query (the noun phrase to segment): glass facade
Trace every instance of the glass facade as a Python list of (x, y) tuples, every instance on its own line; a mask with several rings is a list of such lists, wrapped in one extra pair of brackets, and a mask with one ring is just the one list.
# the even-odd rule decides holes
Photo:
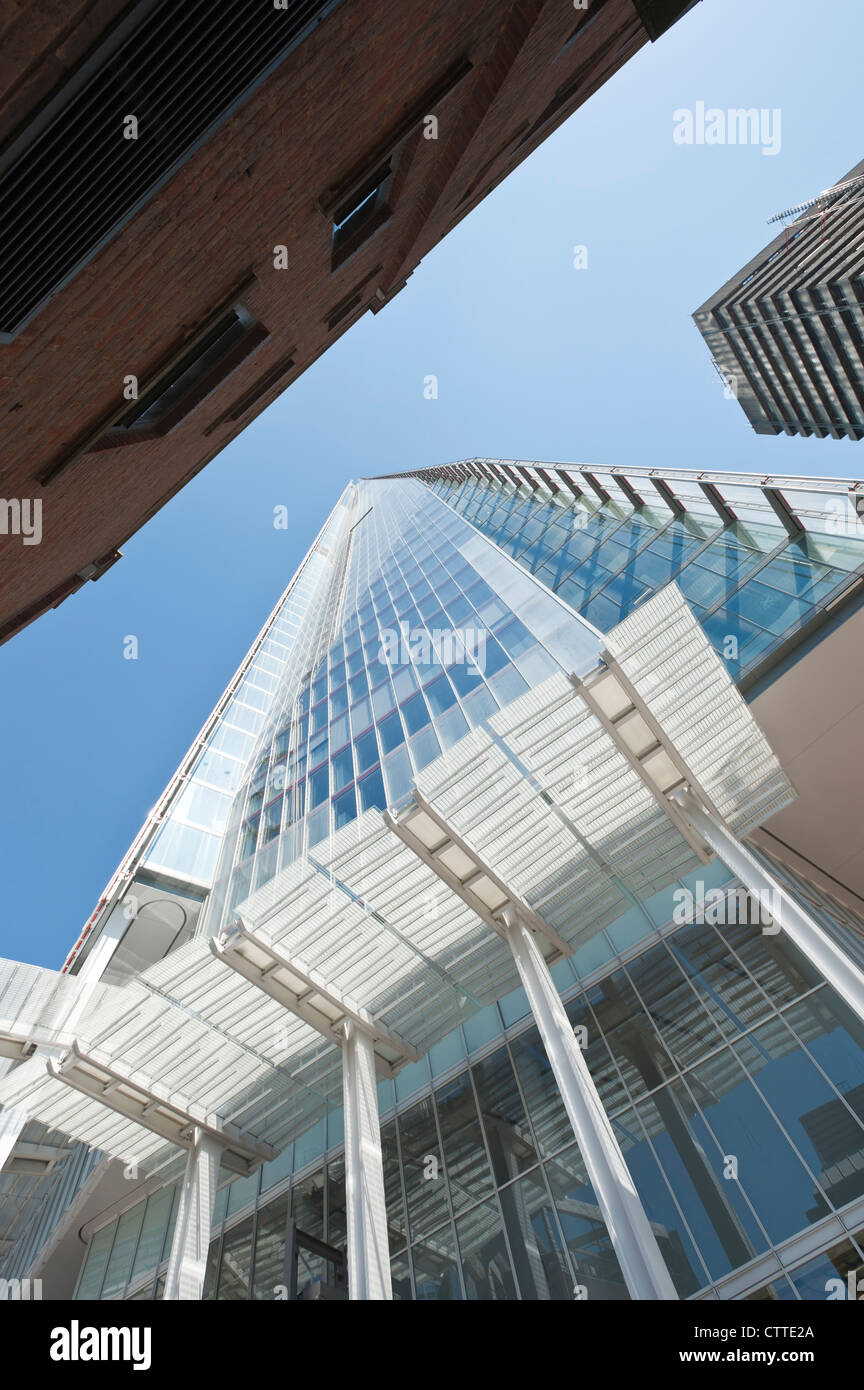
[[(736, 680), (749, 675), (842, 592), (864, 563), (864, 542), (847, 516), (832, 530), (831, 494), (785, 493), (781, 511), (755, 482), (717, 481), (712, 498), (694, 474), (663, 485), (571, 473), (571, 489), (528, 489), (474, 472), (367, 481), (349, 488), (337, 508), (294, 611), (276, 618), (259, 663), (236, 692), (251, 714), (242, 751), (209, 745), (181, 803), (222, 846), (196, 932), (212, 936), (253, 893), (301, 856), (325, 856), (328, 838), (368, 810), (401, 806), (419, 772), (473, 728), (554, 673), (586, 672), (595, 664), (604, 632), (670, 579), (677, 582)], [(675, 894), (740, 889), (723, 864), (697, 865), (690, 875), (630, 909), (553, 968), (553, 976), (680, 1297), (813, 1298), (835, 1272), (861, 1266), (856, 1232), (864, 1226), (864, 1026), (787, 941), (732, 913), (681, 919)], [(627, 1299), (621, 1270), (522, 989), (473, 1014), (419, 1060), (378, 1086), (394, 1298), (428, 1300)], [(226, 1183), (218, 1192), (205, 1298), (266, 1300), (285, 1296), (287, 1223), (297, 1223), (297, 1292), (334, 1285), (346, 1235), (342, 1113), (335, 1109), (253, 1176)], [(169, 1183), (93, 1232), (77, 1297), (159, 1297), (171, 1236), (176, 1191)], [(864, 964), (863, 922), (774, 862), (770, 865), (844, 949)], [(236, 760), (223, 790), (221, 756)]]
[(208, 916), (207, 931), (214, 932), (238, 904), (298, 856), (309, 852), (365, 810), (399, 805), (409, 794), (416, 774), (470, 730), (555, 671), (580, 670), (595, 663), (598, 646), (593, 632), (562, 602), (545, 593), (419, 482), (381, 480), (359, 486), (353, 512), (359, 518), (352, 532), (339, 604), (323, 620), (308, 672), (288, 682), (263, 733), (248, 782), (237, 799)]
[(441, 477), (432, 488), (487, 537), (602, 631), (606, 631), (667, 582), (676, 581), (735, 680), (747, 674), (829, 603), (864, 563), (864, 531), (844, 492), (818, 494), (789, 490), (784, 496), (784, 525), (757, 485), (723, 480), (711, 483), (716, 502), (711, 502), (695, 478), (662, 480), (665, 492), (658, 492), (647, 477), (593, 472), (607, 498), (592, 492), (579, 469), (566, 470), (580, 494), (527, 491), (482, 477), (457, 480)]
[[(757, 1284), (762, 1260), (775, 1255), (790, 1273), (747, 1292), (746, 1297), (825, 1298), (831, 1270), (862, 1265), (852, 1228), (864, 1227), (864, 1027), (788, 942), (738, 919), (737, 883), (717, 867), (696, 873), (598, 936), (592, 951), (556, 966), (556, 981), (680, 1297), (724, 1295), (724, 1281), (752, 1264)], [(628, 1298), (622, 1275), (524, 995), (519, 989), (467, 1022), (419, 1063), (378, 1087), (394, 1298), (438, 1300)], [(237, 1178), (219, 1189), (205, 1297), (223, 1299), (283, 1298), (286, 1220), (292, 1215), (301, 1231), (338, 1249), (346, 1242), (341, 1114), (336, 1112), (251, 1178)], [(77, 1297), (153, 1297), (170, 1243), (175, 1189), (166, 1186), (93, 1234)], [(675, 923), (676, 892), (724, 887), (730, 921)], [(809, 906), (834, 937), (862, 926), (807, 884)], [(335, 1275), (325, 1256), (299, 1251), (298, 1293)], [(817, 1236), (825, 1227), (825, 1252), (816, 1260), (803, 1234)], [(840, 1257), (832, 1221), (839, 1218), (851, 1231)], [(796, 1238), (803, 1245), (800, 1269), (794, 1256)]]

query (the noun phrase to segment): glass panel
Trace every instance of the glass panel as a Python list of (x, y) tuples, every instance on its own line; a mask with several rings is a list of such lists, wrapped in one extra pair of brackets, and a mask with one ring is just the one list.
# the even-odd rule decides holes
[(712, 1166), (722, 1180), (724, 1189), (732, 1187), (736, 1179), (723, 1177), (724, 1171), (737, 1171), (737, 1182), (749, 1197), (771, 1239), (778, 1242), (827, 1215), (829, 1207), (816, 1189), (813, 1176), (806, 1170), (730, 1049), (726, 1048), (687, 1076), (688, 1088), (698, 1096), (705, 1119), (713, 1131), (721, 1152), (717, 1155), (714, 1140), (710, 1140), (700, 1117), (693, 1116), (692, 1127), (705, 1152), (712, 1155)]
[(473, 1301), (515, 1300), (516, 1292), (497, 1202), (491, 1201), (474, 1207), (455, 1223), (462, 1261), (462, 1267), (467, 1299)]
[(786, 1022), (806, 1044), (809, 1051), (860, 1120), (864, 1123), (864, 1025), (830, 987), (826, 986), (784, 1011), (783, 1016)]
[(770, 1004), (745, 968), (729, 950), (721, 935), (710, 926), (696, 925), (683, 927), (667, 940), (667, 947), (689, 978), (720, 1031), (728, 1038), (738, 1036), (750, 1025), (768, 1012)]
[(107, 1298), (124, 1288), (129, 1279), (135, 1247), (145, 1210), (145, 1204), (142, 1200), (133, 1208), (120, 1216), (116, 1234), (106, 1273), (101, 1296)]
[(391, 1259), (391, 1282), (394, 1301), (411, 1301), (413, 1297), (410, 1275), (410, 1268), (407, 1253), (403, 1253), (397, 1257)]
[[(864, 1194), (864, 1130), (830, 1085), (818, 1071), (784, 1020), (777, 1018), (759, 1028), (736, 1045), (735, 1049), (754, 1078), (755, 1083), (779, 1118), (812, 1172), (825, 1182), (827, 1195), (839, 1207)], [(798, 1021), (807, 1021), (805, 1011)]]
[[(555, 1152), (572, 1141), (572, 1129), (542, 1043), (536, 1028), (532, 1028), (512, 1041), (511, 1046), (514, 1063), (532, 1122), (540, 1153), (547, 1154)], [(589, 1061), (589, 1068), (597, 1085), (597, 1077)]]
[(134, 1262), (131, 1278), (136, 1279), (147, 1271), (154, 1268), (161, 1262), (164, 1237), (175, 1189), (171, 1187), (164, 1187), (148, 1196), (145, 1213)]
[(469, 1075), (467, 1071), (435, 1092), (447, 1174), (454, 1214), (491, 1193), (493, 1185)]
[[(576, 1144), (544, 1165), (566, 1246), (569, 1251), (577, 1285), (580, 1291), (584, 1289), (589, 1300), (627, 1300), (629, 1296), (613, 1247)], [(554, 1251), (550, 1246), (550, 1255), (554, 1258)]]
[(860, 1255), (850, 1241), (843, 1241), (817, 1257), (789, 1272), (789, 1278), (803, 1300), (814, 1301), (859, 1299), (864, 1292), (864, 1286), (858, 1291), (858, 1282), (864, 1274), (864, 1264)]
[[(724, 1179), (724, 1162), (697, 1111), (692, 1096), (681, 1083), (671, 1083), (637, 1105), (640, 1124), (633, 1115), (622, 1115), (614, 1125), (632, 1175), (651, 1220), (660, 1220), (668, 1233), (668, 1264), (679, 1290), (686, 1286), (686, 1268), (696, 1285), (707, 1283), (700, 1260), (690, 1255), (689, 1237), (677, 1209), (681, 1210), (711, 1276), (718, 1279), (767, 1249), (767, 1242), (736, 1181)], [(666, 1182), (658, 1183), (657, 1163)]]
[(251, 1271), (254, 1216), (250, 1216), (228, 1231), (224, 1233), (222, 1254), (217, 1297), (219, 1301), (240, 1301), (249, 1299), (249, 1283)]
[(290, 1194), (286, 1193), (259, 1210), (256, 1234), (252, 1299), (258, 1301), (275, 1299), (285, 1281), (285, 1243), (286, 1223), (290, 1208)]
[(254, 1201), (257, 1194), (260, 1178), (259, 1170), (247, 1177), (237, 1178), (231, 1182), (228, 1191), (227, 1215), (232, 1215), (243, 1207)]
[(417, 1301), (457, 1301), (462, 1299), (457, 1266), (455, 1237), (449, 1224), (436, 1231), (421, 1244), (413, 1246), (411, 1252), (415, 1283), (415, 1296)]
[(733, 925), (722, 928), (722, 937), (741, 959), (748, 970), (768, 996), (772, 1004), (779, 1009), (814, 987), (823, 983), (822, 977), (784, 935), (765, 934), (757, 928), (744, 925)]
[[(627, 967), (627, 972), (670, 1056), (684, 1069), (720, 1043), (722, 1036), (675, 960), (671, 960), (664, 945), (660, 944), (642, 954)], [(660, 1054), (651, 1033), (643, 1027), (636, 1036), (636, 1029), (626, 1038), (630, 1057), (650, 1089), (662, 1081), (670, 1072), (664, 1054)]]
[(539, 1171), (508, 1185), (500, 1191), (499, 1197), (521, 1296), (524, 1300), (572, 1300), (574, 1282), (564, 1248), (554, 1207)]
[(746, 1301), (797, 1301), (795, 1291), (786, 1278), (782, 1277), (747, 1295)]
[(262, 1172), (261, 1188), (262, 1194), (286, 1178), (290, 1176), (293, 1168), (293, 1144), (289, 1143), (277, 1158), (263, 1165)]
[(76, 1295), (77, 1300), (98, 1299), (116, 1226), (116, 1220), (97, 1231), (91, 1240), (84, 1268)]
[(212, 1238), (208, 1250), (208, 1256), (206, 1264), (204, 1285), (202, 1293), (202, 1301), (215, 1301), (222, 1240), (221, 1233)]
[(473, 1071), (479, 1107), (485, 1129), (495, 1180), (500, 1186), (537, 1162), (538, 1156), (507, 1051), (503, 1048), (474, 1066)]
[(619, 969), (590, 989), (587, 994), (598, 1024), (588, 1031), (590, 1039), (598, 1026), (632, 1097), (637, 1097), (676, 1074), (672, 1061), (655, 1031), (624, 970)]
[(399, 1130), (402, 1152), (404, 1179), (411, 1235), (414, 1240), (439, 1226), (449, 1215), (444, 1167), (439, 1145), (431, 1098), (422, 1101), (398, 1117)]

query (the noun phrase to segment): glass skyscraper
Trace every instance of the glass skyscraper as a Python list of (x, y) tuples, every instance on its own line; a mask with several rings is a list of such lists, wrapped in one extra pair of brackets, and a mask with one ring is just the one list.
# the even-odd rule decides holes
[[(852, 483), (474, 460), (447, 467), (349, 485), (69, 955), (66, 972), (123, 988), (197, 942), (226, 941), (237, 920), (263, 920), (292, 874), (312, 873), (393, 932), (371, 877), (364, 892), (337, 877), (330, 848), (385, 813), (396, 821), (448, 754), (467, 763), (481, 735), (497, 747), (508, 710), (527, 710), (538, 689), (585, 678), (606, 655), (606, 635), (674, 582), (732, 680), (758, 714), (828, 641), (844, 641), (859, 609), (864, 546)], [(628, 856), (571, 954), (549, 953), (552, 977), (677, 1298), (822, 1299), (864, 1261), (864, 1020), (791, 930), (779, 930), (721, 854), (701, 855), (682, 840), (658, 890), (633, 891)], [(633, 1293), (567, 1109), (530, 992), (503, 972), (501, 989), (427, 945), (426, 965), (462, 990), (452, 1028), (435, 1034), (436, 996), (411, 1002), (433, 1040), (379, 1078), (377, 1092), (392, 1297), (406, 1300), (628, 1298)], [(228, 1300), (344, 1296), (351, 1199), (346, 1190), (346, 1128), (340, 1095), (320, 1081), (316, 1055), (301, 1080), (323, 1098), (315, 1120), (248, 1173), (220, 1172), (202, 1297)], [(50, 1278), (63, 1243), (48, 1238), (99, 1176), (99, 1155), (34, 1116), (22, 1118), (0, 1185), (7, 1239), (0, 1274)], [(82, 1224), (88, 1248), (57, 1297), (146, 1299), (162, 1296), (182, 1185), (178, 1165), (167, 1163)], [(808, 858), (806, 843), (774, 849), (751, 835), (748, 851), (854, 975), (864, 966), (864, 902)], [(47, 1172), (11, 1169), (37, 1127), (60, 1154)], [(434, 942), (437, 905), (420, 897), (411, 907)]]

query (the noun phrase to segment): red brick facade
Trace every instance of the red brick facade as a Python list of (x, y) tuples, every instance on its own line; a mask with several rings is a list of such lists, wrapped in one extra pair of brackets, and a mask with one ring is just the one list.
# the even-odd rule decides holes
[[(120, 546), (367, 309), (377, 310), (400, 288), (425, 254), (499, 181), (649, 39), (658, 8), (665, 27), (690, 1), (594, 0), (586, 11), (565, 0), (437, 0), (341, 0), (326, 18), (140, 210), (34, 317), (12, 342), (0, 343), (0, 419), (4, 421), (0, 497), (42, 499), (43, 541), (26, 547), (0, 511), (0, 641), (112, 564)], [(143, 389), (220, 308), (239, 299), (270, 335), (165, 435), (98, 450), (92, 444), (124, 407), (123, 378), (134, 373)], [(11, 4), (0, 37), (0, 144), (12, 137), (128, 6), (109, 0), (86, 4)], [(378, 229), (333, 269), (333, 214), (343, 198), (394, 150), (392, 179)], [(286, 246), (288, 269), (274, 268), (274, 246)], [(429, 114), (438, 117), (437, 139), (426, 138)]]

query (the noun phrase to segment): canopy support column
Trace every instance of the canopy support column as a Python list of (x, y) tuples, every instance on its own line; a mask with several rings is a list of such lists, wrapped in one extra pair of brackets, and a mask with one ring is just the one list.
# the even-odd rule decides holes
[(704, 808), (691, 790), (683, 789), (676, 794), (676, 799), (696, 831), (757, 900), (774, 925), (788, 937), (859, 1018), (864, 1019), (864, 975), (809, 913), (797, 903), (748, 848), (735, 837), (716, 817)]
[(345, 1168), (349, 1299), (363, 1301), (390, 1300), (392, 1295), (382, 1153), (378, 1115), (376, 1062), (372, 1039), (351, 1020), (345, 1020), (342, 1049), (345, 1134)]
[(165, 1301), (200, 1300), (203, 1293), (216, 1186), (222, 1147), (216, 1140), (196, 1129), (193, 1144), (189, 1151), (179, 1198), (179, 1203), (163, 1297)]
[(631, 1297), (640, 1300), (677, 1300), (677, 1293), (617, 1141), (545, 961), (530, 931), (513, 915), (507, 923), (507, 938), (564, 1104)]

